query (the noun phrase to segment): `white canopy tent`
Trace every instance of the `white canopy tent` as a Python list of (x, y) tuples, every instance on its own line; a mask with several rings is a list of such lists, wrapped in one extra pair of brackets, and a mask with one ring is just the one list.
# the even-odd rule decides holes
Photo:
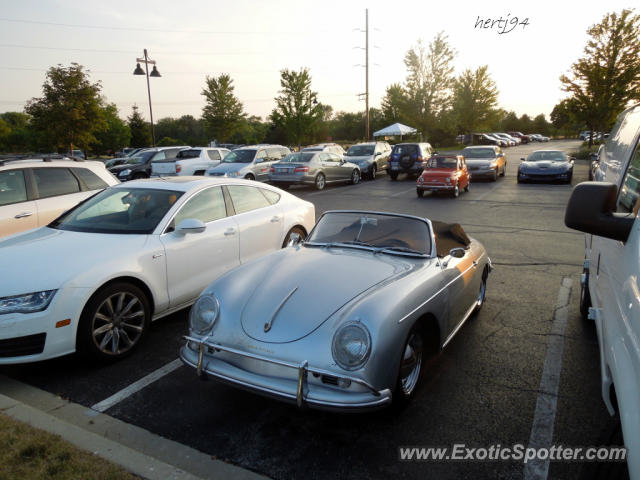
[(405, 125), (400, 123), (396, 123), (373, 133), (373, 137), (388, 136), (398, 136), (402, 137), (404, 135), (414, 134), (418, 132), (416, 129)]

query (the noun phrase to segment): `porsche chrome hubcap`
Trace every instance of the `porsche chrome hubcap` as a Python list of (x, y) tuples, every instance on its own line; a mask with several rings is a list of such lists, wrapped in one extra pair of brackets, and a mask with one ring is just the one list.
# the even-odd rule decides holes
[(422, 362), (422, 354), (423, 346), (422, 337), (414, 332), (410, 336), (405, 347), (401, 364), (401, 387), (404, 394), (408, 396), (411, 395), (417, 384), (420, 374)]
[(128, 292), (118, 292), (106, 298), (98, 308), (93, 318), (91, 330), (94, 343), (101, 352), (111, 355), (116, 355), (124, 353), (129, 350), (136, 344), (143, 332), (145, 317), (144, 306), (136, 296)]

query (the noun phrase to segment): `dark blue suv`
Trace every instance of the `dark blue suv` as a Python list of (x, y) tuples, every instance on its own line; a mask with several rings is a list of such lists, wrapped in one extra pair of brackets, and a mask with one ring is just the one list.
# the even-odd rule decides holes
[(403, 173), (420, 175), (424, 167), (424, 163), (429, 159), (433, 152), (433, 149), (429, 143), (401, 143), (393, 146), (389, 159), (387, 170), (388, 174), (392, 180), (396, 180), (399, 173)]

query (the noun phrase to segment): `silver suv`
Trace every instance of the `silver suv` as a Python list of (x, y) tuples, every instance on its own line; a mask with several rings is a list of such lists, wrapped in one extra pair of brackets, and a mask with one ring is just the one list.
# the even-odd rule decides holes
[(72, 160), (64, 157), (54, 158), (14, 158), (0, 159), (0, 238), (9, 235), (48, 224), (62, 213), (100, 190), (120, 182), (108, 171), (102, 162), (92, 161)]
[(220, 176), (244, 178), (250, 180), (267, 181), (272, 164), (279, 161), (287, 155), (291, 153), (288, 148), (278, 145), (256, 145), (242, 147), (231, 151), (228, 155), (224, 157), (219, 165), (206, 171), (206, 176)]

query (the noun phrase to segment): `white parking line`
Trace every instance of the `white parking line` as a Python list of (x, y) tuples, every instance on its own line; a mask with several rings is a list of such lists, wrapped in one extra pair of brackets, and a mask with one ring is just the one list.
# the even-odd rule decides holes
[(93, 405), (90, 408), (95, 411), (100, 412), (104, 412), (113, 406), (137, 392), (183, 365), (182, 361), (180, 359), (176, 359), (142, 378), (104, 400)]
[(406, 193), (410, 192), (415, 191), (415, 186), (409, 189), (405, 190), (404, 190), (400, 192), (390, 195), (390, 197), (395, 197), (406, 194)]
[[(551, 448), (552, 444), (559, 386), (562, 367), (562, 359), (564, 343), (564, 334), (567, 321), (572, 282), (570, 278), (564, 276), (559, 292), (551, 331), (539, 389), (533, 423), (528, 446), (532, 448)], [(536, 458), (525, 465), (524, 480), (547, 480), (550, 462), (549, 460), (540, 460)]]

